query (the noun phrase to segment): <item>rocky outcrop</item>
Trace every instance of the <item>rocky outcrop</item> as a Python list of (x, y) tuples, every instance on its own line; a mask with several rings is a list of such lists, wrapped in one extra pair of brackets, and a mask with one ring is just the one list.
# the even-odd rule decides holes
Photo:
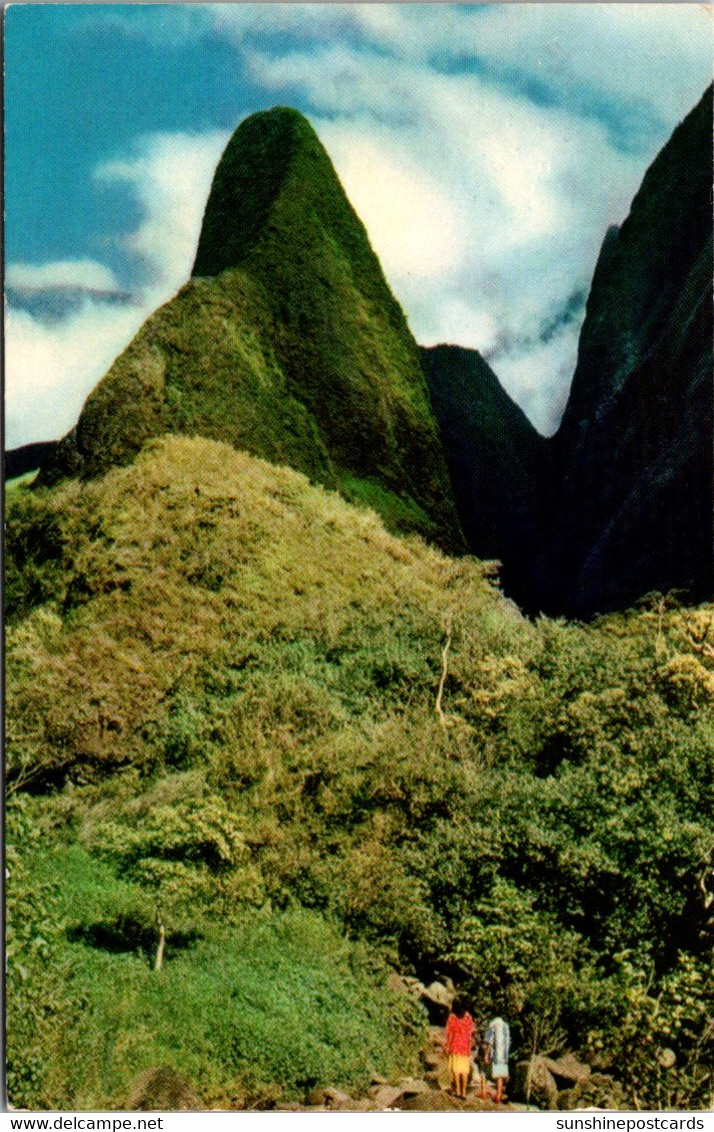
[(596, 1108), (607, 1110), (625, 1110), (632, 1107), (632, 1102), (619, 1082), (608, 1074), (602, 1073), (592, 1073), (588, 1077), (558, 1094), (558, 1109), (565, 1110)]
[(514, 1078), (514, 1095), (528, 1103), (532, 1103), (542, 1110), (556, 1110), (558, 1106), (558, 1089), (555, 1079), (548, 1066), (546, 1057), (535, 1056), (529, 1059), (518, 1062), (515, 1067)]
[(581, 1097), (592, 1095), (601, 1096), (603, 1075), (597, 1075), (593, 1089), (587, 1084), (593, 1075), (590, 1066), (580, 1061), (570, 1052), (556, 1058), (538, 1055), (519, 1061), (516, 1065), (514, 1075), (514, 1096), (518, 1099), (535, 1105), (540, 1109), (553, 1111), (557, 1109), (576, 1105)]
[(588, 1064), (581, 1062), (571, 1053), (567, 1053), (557, 1058), (545, 1058), (547, 1068), (553, 1076), (559, 1088), (584, 1081), (591, 1075), (591, 1068)]

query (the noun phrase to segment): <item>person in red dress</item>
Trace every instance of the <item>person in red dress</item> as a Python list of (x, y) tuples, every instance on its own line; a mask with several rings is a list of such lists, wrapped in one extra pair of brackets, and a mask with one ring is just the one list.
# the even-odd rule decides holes
[(449, 1058), (449, 1066), (454, 1090), (457, 1097), (464, 1100), (471, 1067), (471, 1058), (474, 1030), (474, 1022), (461, 999), (457, 997), (454, 1001), (446, 1025), (446, 1051)]

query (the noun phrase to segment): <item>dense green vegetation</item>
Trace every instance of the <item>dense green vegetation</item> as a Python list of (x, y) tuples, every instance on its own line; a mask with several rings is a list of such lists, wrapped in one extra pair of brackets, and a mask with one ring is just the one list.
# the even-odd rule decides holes
[[(8, 728), (11, 1098), (15, 1104), (75, 1107), (117, 1104), (141, 1069), (165, 1061), (185, 1071), (204, 1104), (237, 1104), (269, 1095), (299, 1096), (312, 1082), (361, 1085), (371, 1071), (410, 1070), (420, 1021), (388, 998), (384, 963), (427, 977), (445, 972), (470, 993), (479, 1016), (502, 1008), (513, 1024), (518, 1054), (572, 1049), (618, 1079), (630, 1104), (683, 1107), (711, 1104), (712, 1024), (710, 886), (714, 673), (712, 608), (684, 609), (661, 597), (588, 626), (525, 618), (492, 584), (489, 564), (449, 558), (415, 538), (397, 539), (376, 517), (303, 478), (212, 441), (172, 437), (148, 443), (134, 463), (87, 483), (70, 479), (51, 489), (19, 489), (8, 501)], [(164, 967), (154, 972), (159, 920), (167, 930)], [(77, 1059), (64, 1032), (103, 1055)], [(205, 1017), (215, 1018), (221, 1040), (210, 1039)]]
[(153, 970), (156, 951), (156, 895), (150, 884), (117, 871), (64, 837), (59, 841), (47, 832), (48, 807), (25, 802), (10, 807), (10, 836), (34, 840), (33, 853), (19, 854), (11, 843), (10, 955), (15, 970), (9, 996), (8, 1088), (14, 1105), (47, 1108), (124, 1108), (131, 1095), (131, 1084), (147, 1066), (171, 1065), (197, 1086), (202, 1103), (223, 1107), (241, 1107), (303, 1093), (318, 1082), (338, 1078), (350, 1087), (365, 1089), (373, 1072), (399, 1073), (414, 1064), (420, 1020), (414, 1006), (393, 996), (385, 986), (386, 965), (362, 946), (348, 941), (332, 922), (306, 911), (249, 910), (240, 900), (221, 911), (185, 906), (185, 927), (168, 932), (165, 965)]
[(364, 228), (347, 199), (329, 159), (310, 124), (297, 112), (281, 108), (252, 116), (240, 125), (218, 166), (207, 207), (192, 280), (173, 299), (152, 316), (88, 398), (77, 425), (43, 473), (48, 482), (62, 474), (95, 475), (132, 459), (147, 439), (168, 431), (218, 439), (274, 462), (297, 468), (316, 482), (340, 490), (346, 478), (375, 484), (372, 503), (397, 532), (418, 532), (452, 551), (464, 548), (442, 450), (417, 347), (403, 313), (389, 289)]

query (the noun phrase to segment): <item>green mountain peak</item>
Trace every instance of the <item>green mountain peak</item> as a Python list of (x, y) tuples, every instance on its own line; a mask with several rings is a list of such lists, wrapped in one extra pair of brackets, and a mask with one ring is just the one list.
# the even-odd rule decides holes
[(147, 439), (169, 432), (205, 436), (306, 473), (314, 481), (340, 490), (349, 500), (374, 506), (395, 532), (417, 532), (453, 551), (464, 547), (419, 351), (402, 311), (390, 291), (365, 230), (347, 198), (327, 154), (309, 122), (295, 110), (278, 108), (248, 117), (238, 127), (219, 162), (207, 204), (192, 277), (177, 296), (151, 317), (88, 399), (75, 430), (60, 445), (56, 458), (45, 470), (45, 481), (69, 474), (92, 476), (133, 459)]
[(278, 107), (249, 116), (239, 125), (222, 156), (216, 171), (206, 208), (192, 276), (214, 276), (229, 268), (239, 266), (259, 240), (273, 208), (287, 182), (298, 180), (296, 173), (304, 178), (300, 187), (303, 195), (317, 196), (311, 191), (313, 178), (336, 180), (334, 171), (313, 128), (303, 115), (291, 108)]

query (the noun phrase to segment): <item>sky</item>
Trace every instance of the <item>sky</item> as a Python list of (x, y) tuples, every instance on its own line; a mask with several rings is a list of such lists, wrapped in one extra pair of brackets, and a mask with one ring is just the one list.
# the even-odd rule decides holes
[(5, 419), (7, 447), (62, 436), (76, 421), (85, 398), (151, 312), (170, 298), (189, 277), (213, 171), (228, 138), (245, 115), (276, 105), (294, 105), (309, 117), (326, 147), (419, 343), (450, 342), (479, 349), (541, 433), (556, 429), (573, 375), (587, 291), (607, 226), (622, 223), (648, 165), (712, 79), (712, 9), (703, 4), (269, 4), (13, 5), (5, 11), (6, 230)]

